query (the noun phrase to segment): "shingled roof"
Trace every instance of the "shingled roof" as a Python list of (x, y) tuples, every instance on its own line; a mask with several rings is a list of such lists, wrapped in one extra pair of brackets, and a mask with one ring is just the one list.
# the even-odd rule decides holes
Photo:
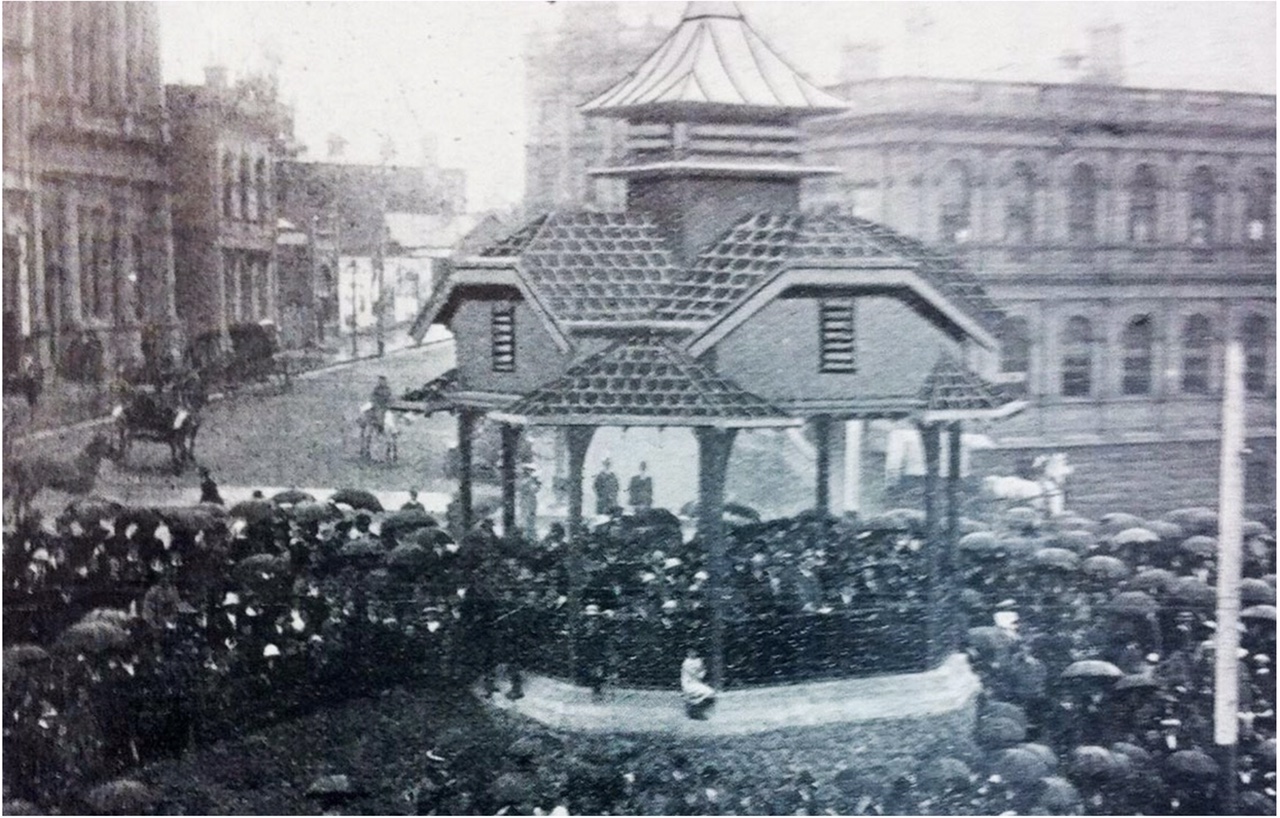
[(728, 231), (717, 243), (702, 252), (683, 281), (696, 288), (690, 295), (720, 315), (764, 285), (785, 268), (871, 260), (910, 268), (988, 331), (994, 332), (1002, 314), (986, 294), (979, 280), (955, 259), (879, 224), (852, 216), (792, 213), (778, 214), (765, 213), (747, 217)]
[(786, 414), (690, 357), (668, 339), (658, 335), (642, 334), (619, 339), (600, 352), (590, 356), (570, 367), (564, 375), (533, 391), (492, 417), (497, 421), (529, 425), (715, 426), (725, 428), (796, 425)]
[(1025, 406), (1025, 402), (1009, 400), (953, 356), (944, 352), (926, 378), (918, 395), (926, 420), (954, 420), (1004, 417), (1016, 412)]

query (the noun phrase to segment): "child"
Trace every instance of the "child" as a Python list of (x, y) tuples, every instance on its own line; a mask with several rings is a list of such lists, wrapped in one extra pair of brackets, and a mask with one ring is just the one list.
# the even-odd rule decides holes
[(690, 647), (681, 666), (681, 688), (687, 714), (691, 719), (706, 720), (708, 712), (714, 703), (716, 693), (714, 689), (705, 683), (706, 670), (704, 662), (698, 655), (696, 649)]

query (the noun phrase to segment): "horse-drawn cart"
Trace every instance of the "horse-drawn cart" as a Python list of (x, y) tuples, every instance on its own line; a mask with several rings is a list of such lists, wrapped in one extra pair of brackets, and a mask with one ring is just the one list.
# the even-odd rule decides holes
[(233, 389), (250, 384), (274, 384), (282, 391), (287, 391), (291, 386), (290, 357), (281, 351), (277, 329), (273, 322), (264, 321), (257, 323), (237, 323), (228, 327), (229, 349), (223, 346), (221, 333), (217, 331), (208, 332), (196, 337), (190, 346), (189, 356), (206, 381), (226, 389)]

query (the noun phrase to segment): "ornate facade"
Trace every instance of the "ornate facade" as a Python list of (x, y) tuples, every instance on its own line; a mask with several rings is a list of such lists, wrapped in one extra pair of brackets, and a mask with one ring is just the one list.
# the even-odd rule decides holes
[(170, 205), (166, 158), (169, 142), (159, 62), (158, 25), (154, 7), (147, 3), (92, 4), (5, 3), (5, 309), (46, 363), (55, 363), (62, 374), (85, 379), (100, 377), (120, 361), (138, 356), (149, 343), (156, 349), (169, 344), (176, 325)]
[(1033, 400), (1032, 410), (1000, 427), (993, 456), (1007, 467), (1030, 450), (1071, 447), (1076, 459), (1096, 464), (1097, 484), (1080, 487), (1093, 506), (1124, 503), (1125, 465), (1141, 464), (1159, 486), (1154, 494), (1171, 502), (1213, 499), (1225, 338), (1239, 336), (1247, 349), (1248, 432), (1254, 440), (1249, 491), (1258, 503), (1273, 496), (1275, 407), (1275, 97), (1262, 95), (1137, 89), (1102, 85), (1046, 85), (918, 79), (873, 79), (830, 89), (852, 103), (851, 112), (810, 124), (810, 158), (842, 169), (841, 176), (812, 182), (805, 195), (808, 207), (865, 216), (958, 254), (977, 273), (1008, 315), (1001, 327), (1004, 378)]

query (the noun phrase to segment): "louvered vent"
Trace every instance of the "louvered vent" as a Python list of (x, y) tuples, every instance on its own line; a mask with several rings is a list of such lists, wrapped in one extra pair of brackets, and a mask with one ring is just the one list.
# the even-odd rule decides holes
[(852, 299), (833, 299), (820, 302), (820, 373), (856, 373), (856, 348), (854, 303)]

